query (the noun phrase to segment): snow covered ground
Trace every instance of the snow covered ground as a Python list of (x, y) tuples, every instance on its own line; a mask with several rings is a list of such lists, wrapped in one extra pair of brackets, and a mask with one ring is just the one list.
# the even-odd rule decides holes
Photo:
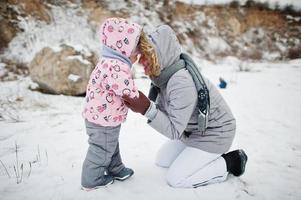
[[(301, 126), (301, 59), (283, 63), (242, 63), (234, 58), (228, 58), (218, 64), (214, 64), (203, 61), (203, 73), (217, 85), (220, 75), (229, 83), (227, 89), (220, 90), (230, 105), (237, 120), (238, 128), (237, 133), (232, 149), (239, 148), (244, 148), (249, 157), (246, 172), (243, 176), (238, 178), (229, 176), (227, 182), (193, 189), (175, 189), (168, 186), (165, 181), (166, 170), (155, 166), (154, 161), (158, 149), (166, 139), (146, 124), (144, 118), (137, 114), (130, 112), (127, 121), (122, 127), (120, 141), (122, 157), (125, 164), (135, 170), (135, 175), (126, 182), (116, 182), (112, 185), (90, 192), (80, 191), (80, 179), (81, 167), (88, 145), (83, 121), (81, 117), (82, 97), (75, 97), (48, 95), (32, 91), (27, 88), (31, 83), (28, 78), (10, 82), (0, 82), (0, 113), (5, 120), (0, 120), (0, 194), (1, 200), (30, 199), (109, 199), (113, 200), (130, 199), (164, 199), (168, 200), (187, 199), (282, 199), (301, 199)], [(144, 92), (148, 91), (149, 79), (136, 79), (137, 86)], [(14, 166), (18, 166), (18, 170), (21, 178), (17, 179), (14, 170)], [(18, 155), (16, 160), (16, 144)], [(244, 70), (238, 72), (239, 68)], [(23, 174), (21, 169), (23, 163)]]

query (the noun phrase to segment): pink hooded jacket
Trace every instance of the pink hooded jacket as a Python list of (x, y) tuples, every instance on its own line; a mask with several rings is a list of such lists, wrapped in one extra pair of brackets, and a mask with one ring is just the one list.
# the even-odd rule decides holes
[(131, 69), (132, 64), (129, 59), (130, 56), (136, 48), (142, 28), (137, 24), (121, 18), (108, 18), (100, 28), (101, 40), (103, 46), (102, 55), (97, 65), (91, 74), (86, 93), (86, 100), (84, 106), (83, 117), (90, 122), (103, 126), (117, 126), (126, 120), (128, 109), (122, 101), (121, 96), (125, 94), (129, 95), (131, 97), (137, 97), (139, 94), (132, 78)]

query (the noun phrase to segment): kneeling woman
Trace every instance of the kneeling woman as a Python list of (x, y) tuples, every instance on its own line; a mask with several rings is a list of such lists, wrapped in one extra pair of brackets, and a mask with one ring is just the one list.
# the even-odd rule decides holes
[(181, 65), (185, 64), (190, 57), (182, 54), (181, 47), (173, 30), (167, 25), (157, 27), (156, 31), (147, 36), (143, 34), (138, 45), (141, 55), (139, 62), (144, 66), (145, 74), (149, 76), (152, 81), (152, 84), (158, 88), (157, 98), (153, 101), (148, 98), (141, 92), (138, 98), (133, 99), (126, 96), (123, 97), (126, 105), (135, 112), (140, 113), (148, 118), (148, 124), (157, 131), (170, 139), (158, 152), (156, 164), (159, 166), (168, 168), (167, 179), (168, 184), (173, 187), (190, 188), (225, 181), (229, 172), (237, 177), (243, 174), (247, 160), (247, 156), (243, 150), (237, 150), (226, 153), (230, 148), (235, 135), (236, 123), (235, 119), (229, 107), (217, 89), (208, 79), (204, 78), (205, 83), (209, 92), (210, 102), (210, 107), (208, 119), (208, 127), (203, 131), (199, 131), (198, 124), (198, 96), (195, 84), (189, 72), (184, 68), (177, 71), (166, 78), (166, 73), (161, 73), (167, 70), (173, 71), (173, 69)]

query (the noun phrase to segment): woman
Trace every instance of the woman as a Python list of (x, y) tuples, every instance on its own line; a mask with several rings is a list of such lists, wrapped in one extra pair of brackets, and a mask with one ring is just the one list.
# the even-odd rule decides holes
[(187, 59), (191, 59), (189, 56), (182, 54), (180, 45), (173, 30), (168, 25), (158, 26), (155, 32), (151, 33), (148, 37), (142, 36), (138, 45), (141, 55), (139, 62), (144, 66), (145, 74), (150, 76), (153, 85), (160, 89), (155, 102), (147, 98), (143, 93), (139, 91), (139, 98), (131, 98), (127, 96), (123, 97), (126, 105), (135, 112), (140, 113), (148, 118), (148, 124), (160, 133), (171, 139), (159, 150), (156, 162), (158, 166), (169, 168), (167, 174), (167, 181), (169, 185), (173, 187), (188, 188), (197, 187), (226, 180), (228, 173), (238, 176), (243, 175), (247, 160), (247, 156), (243, 150), (237, 150), (227, 153), (231, 146), (235, 133), (236, 125), (235, 120), (229, 107), (219, 92), (215, 87), (208, 79), (204, 78), (207, 89), (209, 91), (210, 105), (208, 124), (204, 131), (200, 131), (198, 124), (198, 96), (195, 84), (189, 72), (184, 68), (177, 71), (166, 81), (166, 77), (162, 77), (165, 71), (172, 69), (184, 63), (187, 63)]

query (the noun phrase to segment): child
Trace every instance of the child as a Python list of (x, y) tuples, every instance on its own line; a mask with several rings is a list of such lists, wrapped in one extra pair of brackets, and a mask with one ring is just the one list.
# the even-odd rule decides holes
[(124, 166), (121, 159), (119, 151), (119, 144), (118, 140), (121, 124), (126, 120), (128, 109), (121, 98), (122, 95), (128, 95), (133, 98), (139, 95), (131, 74), (131, 66), (137, 59), (137, 44), (139, 40), (142, 29), (139, 25), (121, 18), (109, 18), (103, 24), (100, 30), (102, 46), (102, 56), (97, 65), (91, 74), (87, 88), (83, 116), (85, 118), (86, 130), (89, 137), (88, 141), (89, 145), (88, 151), (83, 166), (81, 183), (84, 189), (89, 190), (101, 186), (112, 184), (114, 180), (119, 180), (123, 181), (133, 175), (134, 171)]

